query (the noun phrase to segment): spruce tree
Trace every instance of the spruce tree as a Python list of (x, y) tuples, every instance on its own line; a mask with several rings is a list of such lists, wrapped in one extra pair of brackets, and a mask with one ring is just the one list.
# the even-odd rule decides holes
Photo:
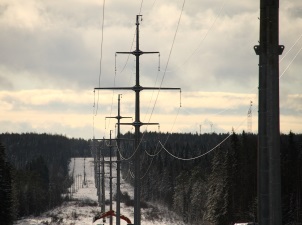
[(218, 225), (226, 224), (225, 221), (227, 213), (227, 203), (226, 182), (226, 171), (225, 156), (226, 152), (223, 152), (222, 147), (220, 146), (214, 151), (214, 156), (212, 162), (212, 170), (208, 178), (207, 193), (207, 201), (206, 206), (207, 210), (206, 215), (206, 220)]

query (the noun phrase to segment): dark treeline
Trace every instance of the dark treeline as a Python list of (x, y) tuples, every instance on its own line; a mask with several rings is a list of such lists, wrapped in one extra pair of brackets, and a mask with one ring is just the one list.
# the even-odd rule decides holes
[(65, 194), (72, 183), (72, 178), (68, 175), (70, 157), (90, 157), (90, 145), (88, 141), (81, 139), (70, 139), (64, 136), (56, 135), (28, 133), (24, 134), (12, 134), (6, 133), (0, 135), (0, 142), (1, 146), (0, 157), (0, 176), (1, 216), (0, 221), (7, 219), (4, 224), (12, 224), (12, 220), (21, 217), (31, 215), (37, 215), (62, 203)]
[[(155, 201), (163, 203), (183, 217), (184, 222), (191, 224), (209, 224), (226, 225), (238, 222), (250, 222), (257, 221), (257, 135), (244, 133), (240, 134), (232, 133), (228, 139), (229, 134), (162, 134), (149, 132), (144, 134), (141, 144), (143, 155), (141, 160), (142, 198), (146, 201)], [(281, 153), (283, 216), (283, 224), (300, 224), (302, 220), (301, 198), (302, 184), (302, 136), (291, 133), (287, 135), (281, 135), (280, 140)], [(160, 141), (170, 153), (180, 158), (186, 159), (201, 155), (209, 151), (226, 138), (224, 142), (208, 154), (194, 160), (182, 160), (174, 158), (161, 148)], [(133, 171), (133, 165), (127, 162), (122, 164), (122, 172), (124, 177), (133, 182), (130, 171)], [(130, 157), (133, 151), (130, 144), (124, 143), (123, 148), (123, 155)], [(147, 154), (156, 155), (152, 158)], [(130, 137), (130, 133), (123, 136)]]
[[(236, 222), (257, 221), (257, 135), (244, 133), (240, 134), (222, 134), (170, 134), (149, 132), (143, 134), (143, 139), (141, 143), (142, 155), (141, 162), (142, 198), (147, 201), (154, 201), (163, 203), (183, 217), (184, 221), (189, 224), (215, 224), (219, 225), (232, 224)], [(90, 157), (90, 142), (82, 139), (72, 139), (59, 135), (37, 134), (30, 133), (26, 134), (0, 134), (0, 210), (0, 224), (12, 224), (13, 219), (29, 215), (36, 215), (61, 203), (66, 192), (72, 181), (68, 173), (68, 167), (71, 157)], [(282, 182), (283, 224), (299, 224), (302, 220), (301, 204), (302, 178), (302, 135), (291, 134), (280, 136)], [(127, 161), (122, 164), (123, 176), (133, 183), (130, 171), (133, 171), (133, 164)], [(128, 157), (132, 155), (133, 151), (131, 142), (124, 141), (122, 145), (123, 156)], [(159, 140), (170, 153), (182, 159), (186, 159), (201, 155), (216, 147), (219, 143), (224, 142), (208, 154), (193, 160), (183, 160), (174, 158), (161, 147)], [(122, 138), (133, 138), (133, 134), (127, 133)], [(147, 154), (156, 156), (151, 157)]]

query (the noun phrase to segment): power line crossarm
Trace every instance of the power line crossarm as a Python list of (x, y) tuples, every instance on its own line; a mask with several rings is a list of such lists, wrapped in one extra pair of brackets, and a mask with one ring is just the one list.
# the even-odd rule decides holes
[(161, 87), (146, 87), (138, 86), (134, 86), (132, 87), (98, 87), (93, 89), (96, 90), (131, 90), (135, 91), (150, 90), (181, 90), (181, 88), (177, 88)]
[(144, 52), (140, 50), (135, 50), (137, 51), (127, 52), (116, 52), (116, 54), (132, 54), (136, 56), (139, 56), (143, 54), (158, 54), (161, 52)]

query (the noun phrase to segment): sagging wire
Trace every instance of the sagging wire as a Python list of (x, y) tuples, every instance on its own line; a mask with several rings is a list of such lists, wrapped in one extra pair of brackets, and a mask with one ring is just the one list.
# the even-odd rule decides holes
[[(164, 143), (165, 144), (166, 144), (169, 138), (172, 133), (177, 119), (179, 115), (180, 109), (182, 107), (181, 104), (181, 89), (180, 92), (180, 107), (178, 109), (172, 125), (170, 132), (167, 137)], [(151, 157), (158, 155), (162, 150), (162, 147), (155, 155), (149, 154), (145, 149), (145, 151), (147, 154), (148, 155)], [(158, 146), (158, 142), (155, 149), (157, 150)], [(158, 126), (159, 131), (160, 130), (160, 126)], [(143, 136), (144, 138), (144, 133)], [(149, 120), (150, 122), (150, 119)]]
[[(175, 118), (170, 131), (164, 143), (165, 144), (166, 144), (169, 138), (173, 131), (174, 127), (175, 124), (179, 114), (180, 110), (181, 107), (179, 107)], [(154, 157), (158, 155), (163, 149), (162, 146), (159, 151), (155, 154), (153, 155), (147, 152), (146, 148), (145, 150), (146, 154), (151, 157)], [(160, 142), (159, 140), (156, 145), (155, 151), (156, 149), (157, 151)]]
[[(128, 54), (126, 61), (120, 73), (122, 73), (126, 67), (128, 63), (130, 56), (130, 54)], [(133, 46), (136, 35), (136, 32), (135, 30), (134, 34), (131, 46), (130, 47), (129, 53), (130, 51), (131, 53)]]
[[(104, 25), (105, 9), (105, 0), (103, 0), (103, 9), (102, 18), (101, 39), (101, 48), (100, 63), (100, 67), (99, 78), (98, 83), (100, 88), (100, 84), (102, 72), (102, 65), (103, 51), (103, 47), (104, 31)], [(97, 115), (98, 111), (99, 99), (99, 89), (98, 91), (97, 106), (95, 111), (95, 115)]]
[[(135, 154), (137, 150), (128, 158), (127, 158), (124, 156), (123, 155), (118, 145), (115, 146), (118, 153), (120, 154), (121, 160), (126, 161), (128, 161), (132, 159)], [(133, 129), (133, 125), (131, 128), (131, 132)], [(133, 118), (131, 118), (132, 120), (132, 124), (133, 122)]]
[(119, 148), (118, 147), (117, 145), (117, 150), (120, 154), (122, 160), (124, 161), (128, 161), (132, 159), (136, 153), (139, 148), (140, 147), (136, 148), (136, 149), (131, 156), (127, 158), (123, 156)]
[(176, 36), (178, 32), (179, 27), (182, 16), (182, 15), (184, 8), (186, 0), (184, 0), (183, 3), (181, 11), (178, 22), (175, 33), (173, 39), (172, 43), (168, 57), (168, 58), (165, 68), (163, 76), (161, 80), (160, 87), (157, 93), (157, 95), (153, 106), (152, 111), (150, 115), (149, 120), (150, 121), (154, 111), (159, 95), (161, 89), (160, 89), (162, 86), (167, 70), (167, 68), (169, 64), (172, 53), (172, 52), (176, 38)]
[(148, 149), (145, 149), (145, 153), (149, 156), (153, 158), (154, 157), (158, 155), (162, 150), (162, 147), (158, 152), (154, 154), (150, 154), (147, 150)]
[(148, 173), (151, 167), (154, 157), (152, 157), (151, 161), (148, 168), (147, 169), (145, 173), (140, 179), (142, 180)]
[[(116, 60), (117, 54), (115, 54), (115, 67), (114, 71), (115, 69), (114, 79), (113, 83), (114, 83), (113, 85), (115, 88), (116, 84), (116, 79), (117, 73)], [(108, 117), (111, 117), (113, 108), (114, 95), (115, 91), (113, 89), (112, 92), (112, 96), (111, 103), (110, 112), (110, 116)], [(109, 118), (108, 127), (110, 126), (111, 118)]]
[[(147, 148), (145, 148), (145, 152), (148, 156), (153, 157), (157, 156), (162, 150), (162, 147), (157, 153), (153, 154), (150, 154), (147, 150)], [(160, 125), (158, 125), (158, 140), (160, 140)], [(157, 150), (159, 143), (158, 142), (156, 143), (155, 152)]]
[[(179, 159), (177, 160), (188, 161), (195, 160), (199, 158), (203, 157), (207, 155), (216, 149), (232, 136), (232, 132), (234, 132), (241, 127), (243, 123), (248, 119), (246, 118), (236, 127), (238, 128), (234, 129), (232, 127), (232, 131), (229, 135), (214, 147), (206, 152), (198, 156), (189, 158), (184, 158), (178, 157), (174, 155), (168, 150), (164, 146), (169, 138), (170, 134), (168, 136), (164, 144), (160, 141), (157, 142), (161, 145), (161, 148), (156, 154), (152, 155), (148, 153), (146, 149), (145, 150), (146, 154), (151, 157), (152, 157), (151, 161), (147, 170), (143, 176), (140, 178), (142, 179), (146, 176), (149, 171), (151, 167), (151, 165), (155, 156), (159, 154), (162, 150), (165, 150), (168, 154), (174, 158)], [(172, 128), (173, 130), (173, 127)]]
[[(161, 81), (160, 87), (162, 87), (163, 82), (166, 74), (167, 69), (171, 56), (174, 45), (176, 38), (176, 37), (180, 23), (181, 19), (185, 4), (186, 0), (184, 0), (183, 3), (180, 15), (177, 26), (172, 43), (172, 46), (171, 46), (168, 58), (165, 69), (164, 74)], [(155, 106), (157, 102), (160, 91), (160, 88), (157, 94), (156, 100), (155, 100), (151, 114), (149, 118), (149, 122), (150, 121), (154, 111)], [(142, 137), (137, 147), (134, 152), (127, 160), (131, 159), (135, 154), (139, 148), (143, 139), (143, 137)], [(134, 37), (132, 43), (131, 48), (131, 50), (134, 42)], [(143, 0), (141, 3), (141, 9), (142, 7)]]
[[(174, 126), (178, 117), (181, 106), (181, 96), (180, 99), (180, 107), (179, 107), (176, 115), (174, 119), (170, 133), (167, 138), (165, 142), (166, 143), (168, 139), (174, 128)], [(138, 146), (140, 146), (143, 140), (145, 134), (144, 132)], [(150, 122), (151, 118), (150, 116), (149, 119), (148, 123)], [(153, 114), (154, 106), (153, 108), (152, 112)], [(181, 94), (181, 89), (180, 91), (180, 96)], [(160, 149), (159, 153), (161, 151)], [(148, 125), (147, 126), (148, 128)], [(157, 150), (157, 147), (156, 148)]]
[[(198, 156), (189, 158), (183, 158), (176, 156), (170, 152), (170, 151), (165, 148), (164, 144), (163, 144), (160, 142), (159, 142), (161, 146), (168, 154), (174, 158), (175, 158), (179, 160), (188, 161), (197, 159), (209, 154), (210, 153), (220, 146), (222, 144), (228, 139), (232, 136), (232, 131), (229, 135), (218, 144), (214, 147), (206, 152)], [(232, 129), (233, 132), (241, 127), (243, 123), (248, 119), (246, 117), (239, 125), (236, 129)]]
[[(147, 170), (146, 171), (142, 177), (140, 177), (141, 180), (147, 175), (150, 169), (154, 158), (152, 158)], [(132, 172), (130, 168), (129, 167), (129, 172), (131, 177), (134, 179), (135, 177), (134, 173)]]

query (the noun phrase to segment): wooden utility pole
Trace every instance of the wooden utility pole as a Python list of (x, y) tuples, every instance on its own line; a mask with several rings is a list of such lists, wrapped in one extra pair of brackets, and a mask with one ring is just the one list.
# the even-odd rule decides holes
[(279, 0), (260, 0), (260, 45), (254, 46), (256, 54), (259, 55), (259, 100), (258, 123), (258, 215), (259, 225), (282, 225), (281, 194), (280, 156), (280, 137), (279, 104), (279, 55), (281, 55), (285, 47), (279, 44)]

